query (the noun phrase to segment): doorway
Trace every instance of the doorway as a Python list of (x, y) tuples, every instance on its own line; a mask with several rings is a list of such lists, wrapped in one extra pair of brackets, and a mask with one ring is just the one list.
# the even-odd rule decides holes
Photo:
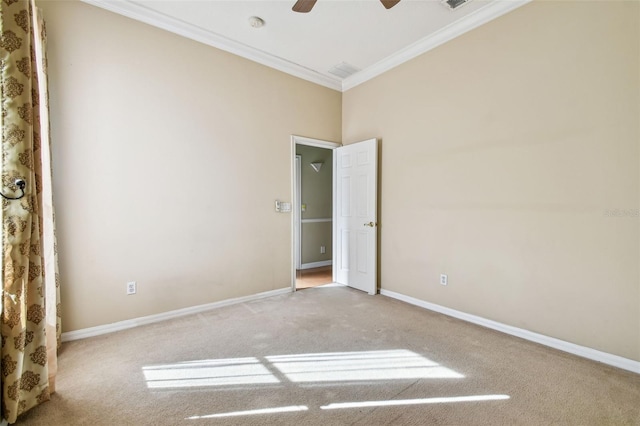
[(333, 239), (334, 231), (335, 186), (333, 180), (333, 150), (341, 144), (296, 136), (292, 136), (293, 177), (292, 181), (293, 239), (293, 262), (292, 285), (294, 291), (331, 283), (335, 281), (333, 266), (334, 243)]

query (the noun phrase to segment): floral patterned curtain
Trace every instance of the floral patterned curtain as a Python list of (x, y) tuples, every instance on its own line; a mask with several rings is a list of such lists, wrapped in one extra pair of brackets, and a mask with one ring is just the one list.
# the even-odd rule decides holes
[(51, 188), (47, 88), (44, 23), (38, 14), (33, 0), (0, 0), (0, 23), (1, 153), (0, 167), (3, 193), (20, 195), (14, 181), (19, 177), (26, 181), (26, 195), (18, 201), (2, 200), (2, 314), (0, 320), (1, 347), (0, 351), (1, 407), (2, 418), (13, 424), (19, 415), (48, 399), (54, 390), (54, 380), (57, 367), (56, 350), (60, 342), (59, 293)]

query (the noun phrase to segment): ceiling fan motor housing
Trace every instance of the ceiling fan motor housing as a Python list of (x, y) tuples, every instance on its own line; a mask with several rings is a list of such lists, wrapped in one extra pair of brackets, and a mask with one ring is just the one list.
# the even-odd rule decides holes
[(468, 2), (470, 0), (443, 0), (443, 4), (444, 2), (449, 8), (453, 10), (462, 5)]

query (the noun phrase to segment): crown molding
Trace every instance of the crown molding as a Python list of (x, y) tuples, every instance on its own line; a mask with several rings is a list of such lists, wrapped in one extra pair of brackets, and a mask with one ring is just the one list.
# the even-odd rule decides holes
[(441, 29), (357, 73), (344, 79), (342, 83), (342, 93), (364, 83), (422, 54), (511, 11), (528, 3), (533, 0), (497, 0), (469, 14)]
[(109, 11), (165, 30), (236, 55), (300, 78), (338, 91), (342, 90), (341, 80), (332, 78), (287, 60), (270, 54), (204, 29), (139, 5), (126, 0), (80, 0), (83, 2)]
[(485, 7), (481, 8), (436, 32), (416, 42), (388, 57), (343, 80), (332, 78), (284, 59), (180, 20), (152, 10), (127, 0), (80, 0), (83, 2), (109, 11), (162, 29), (250, 60), (322, 86), (344, 92), (371, 79), (465, 33), (528, 3), (533, 0), (496, 0)]

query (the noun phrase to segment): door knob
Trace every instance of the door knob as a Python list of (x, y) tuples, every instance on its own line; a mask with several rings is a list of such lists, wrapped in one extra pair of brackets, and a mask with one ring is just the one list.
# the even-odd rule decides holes
[(364, 226), (373, 227), (377, 226), (376, 225), (376, 223), (372, 222), (368, 222), (370, 223), (365, 223)]

